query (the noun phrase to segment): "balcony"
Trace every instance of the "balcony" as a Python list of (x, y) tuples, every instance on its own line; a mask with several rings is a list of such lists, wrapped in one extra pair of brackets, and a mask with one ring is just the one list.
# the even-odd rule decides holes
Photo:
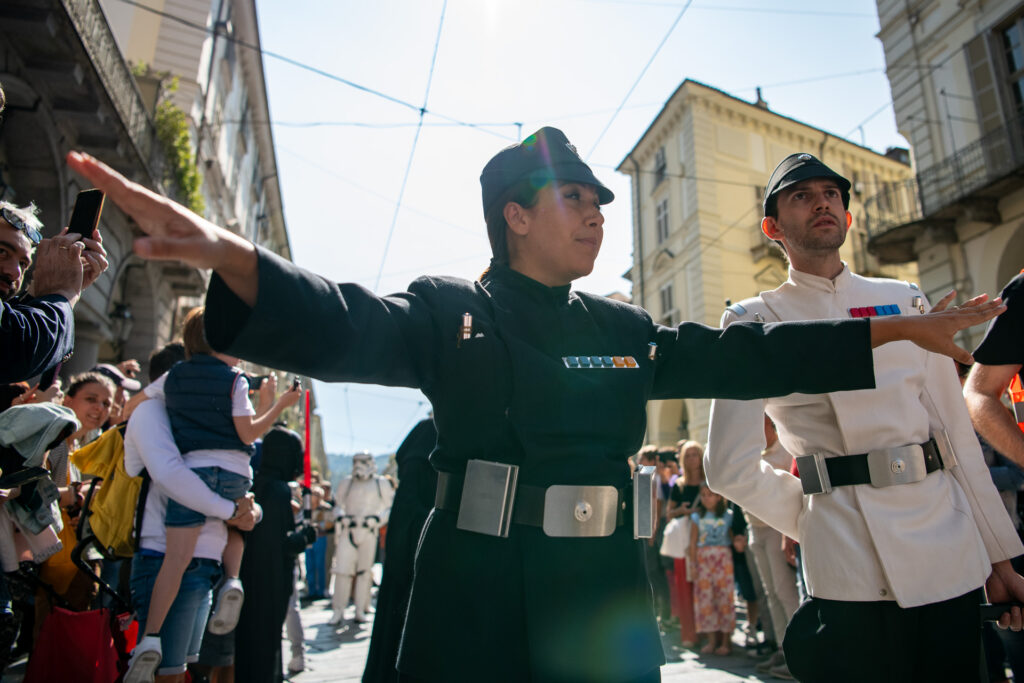
[(962, 148), (949, 158), (918, 173), (917, 177), (900, 183), (889, 184), (879, 193), (865, 201), (865, 228), (868, 235), (868, 249), (883, 263), (905, 263), (916, 259), (915, 241), (928, 232), (940, 240), (954, 241), (953, 230), (957, 219), (966, 216), (971, 220), (996, 224), (1001, 222), (997, 206), (999, 200), (1009, 192), (1024, 185), (1024, 118), (1017, 118)]

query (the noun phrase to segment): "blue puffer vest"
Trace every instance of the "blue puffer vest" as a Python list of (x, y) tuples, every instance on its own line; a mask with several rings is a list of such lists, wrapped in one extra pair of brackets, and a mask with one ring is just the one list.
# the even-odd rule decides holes
[(213, 449), (242, 451), (252, 454), (254, 450), (252, 445), (245, 444), (238, 436), (232, 417), (232, 392), (235, 380), (240, 373), (223, 362), (207, 354), (194, 354), (189, 360), (176, 364), (169, 372), (164, 389), (166, 407), (176, 445), (183, 454), (191, 451)]

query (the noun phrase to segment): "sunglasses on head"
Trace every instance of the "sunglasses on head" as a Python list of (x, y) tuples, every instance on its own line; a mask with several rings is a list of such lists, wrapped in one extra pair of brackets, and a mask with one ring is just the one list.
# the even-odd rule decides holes
[(7, 222), (17, 230), (25, 232), (27, 237), (33, 245), (38, 245), (42, 238), (40, 231), (7, 207), (2, 207), (0, 210), (0, 216)]

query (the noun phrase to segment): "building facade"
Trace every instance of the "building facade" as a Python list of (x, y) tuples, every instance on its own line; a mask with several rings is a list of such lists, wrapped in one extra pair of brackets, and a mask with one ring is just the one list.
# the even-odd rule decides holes
[[(631, 178), (634, 240), (633, 264), (626, 276), (633, 284), (633, 302), (647, 309), (656, 321), (672, 326), (686, 320), (717, 326), (725, 306), (782, 284), (787, 277), (787, 265), (780, 249), (764, 237), (760, 230), (764, 187), (774, 166), (792, 152), (810, 152), (853, 182), (850, 211), (855, 219), (841, 255), (856, 273), (915, 279), (914, 267), (885, 267), (868, 251), (863, 226), (863, 200), (884, 186), (905, 180), (912, 173), (896, 149), (888, 157), (808, 125), (770, 111), (762, 100), (750, 103), (698, 82), (685, 80), (617, 169)], [(702, 399), (656, 401), (649, 403), (647, 442), (670, 446), (683, 437), (705, 441), (711, 401)]]
[[(201, 176), (199, 188), (203, 214), (213, 223), (231, 230), (286, 259), (292, 259), (280, 192), (260, 44), (260, 36), (254, 0), (145, 0), (134, 5), (114, 0), (100, 0), (118, 44), (139, 78), (140, 84), (153, 103), (167, 97), (185, 116), (192, 147)], [(326, 464), (319, 418), (314, 413), (311, 438), (312, 460), (322, 470)], [(179, 311), (201, 302), (182, 299)], [(268, 369), (251, 367), (252, 374), (264, 374)], [(312, 390), (311, 380), (303, 379), (306, 388)], [(173, 92), (167, 87), (172, 80), (177, 85)], [(311, 397), (311, 410), (316, 410), (315, 397)]]
[[(87, 151), (138, 182), (175, 196), (162, 182), (165, 159), (150, 114), (99, 5), (95, 0), (25, 0), (0, 5), (0, 49), (4, 56), (0, 76), (8, 101), (0, 126), (0, 197), (21, 205), (35, 202), (45, 225), (44, 236), (56, 235), (67, 222), (77, 193), (84, 182), (65, 168), (64, 157), (70, 149)], [(75, 308), (76, 329), (75, 354), (63, 369), (64, 376), (86, 370), (100, 361), (114, 361), (147, 353), (169, 338), (177, 297), (200, 295), (206, 286), (202, 272), (176, 264), (144, 262), (134, 257), (130, 248), (137, 229), (115, 206), (107, 204), (99, 223), (110, 267), (84, 294)]]
[[(965, 298), (980, 292), (997, 293), (1024, 265), (1024, 3), (1016, 1), (940, 0), (877, 0), (880, 28), (898, 130), (910, 142), (915, 177), (887, 187), (867, 201), (869, 248), (885, 263), (918, 263), (922, 288), (933, 299), (954, 288)], [(970, 349), (984, 334), (983, 327), (964, 332), (961, 341)]]

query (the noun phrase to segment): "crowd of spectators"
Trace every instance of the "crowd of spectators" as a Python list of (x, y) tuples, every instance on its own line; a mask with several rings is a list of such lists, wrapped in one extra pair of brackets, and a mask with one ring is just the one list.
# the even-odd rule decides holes
[[(200, 520), (164, 622), (155, 637), (159, 655), (126, 675), (125, 681), (185, 681), (186, 666), (194, 665), (193, 680), (232, 680), (236, 661), (240, 680), (279, 680), (284, 672), (277, 645), (288, 616), (294, 656), (287, 666), (292, 672), (304, 668), (302, 633), (294, 598), (299, 554), (329, 533), (330, 507), (314, 516), (320, 533), (301, 514), (302, 442), (295, 433), (276, 425), (261, 444), (259, 438), (288, 406), (295, 404), (299, 391), (294, 385), (275, 401), (276, 381), (266, 378), (250, 389), (247, 376), (229, 363), (221, 363), (248, 403), (250, 394), (256, 398), (247, 435), (258, 444), (251, 459), (256, 468), (254, 492), (223, 497), (201, 479), (194, 453), (182, 444), (165, 402), (165, 374), (186, 358), (181, 342), (157, 349), (144, 365), (135, 360), (98, 364), (86, 372), (63, 377), (60, 365), (72, 353), (74, 326), (70, 312), (83, 286), (88, 286), (106, 265), (98, 233), (72, 249), (58, 238), (40, 241), (35, 211), (0, 202), (0, 341), (5, 349), (0, 397), (0, 660), (0, 672), (22, 655), (29, 655), (26, 677), (31, 678), (45, 623), (67, 612), (92, 613), (108, 607), (111, 629), (145, 633), (153, 587), (168, 549), (167, 508), (170, 501), (196, 511)], [(217, 640), (206, 630), (216, 587), (221, 580), (229, 528), (246, 532), (259, 561), (243, 563), (237, 575), (259, 589), (231, 618)], [(118, 552), (97, 530), (108, 525), (98, 504), (104, 493), (128, 521), (127, 552)], [(110, 656), (123, 662), (132, 640), (114, 638)], [(98, 476), (95, 453), (101, 449), (117, 462)], [(207, 641), (216, 641), (211, 666), (202, 667)], [(65, 643), (67, 667), (75, 666), (75, 643)], [(114, 469), (137, 485), (119, 489)], [(24, 277), (35, 257), (37, 279), (30, 285)], [(329, 495), (329, 484), (321, 483), (315, 489), (317, 501)], [(145, 364), (151, 381), (144, 389), (139, 377)], [(280, 558), (280, 568), (261, 561), (270, 556)], [(72, 273), (70, 285), (58, 276), (63, 269)], [(190, 387), (200, 395), (208, 386)]]

